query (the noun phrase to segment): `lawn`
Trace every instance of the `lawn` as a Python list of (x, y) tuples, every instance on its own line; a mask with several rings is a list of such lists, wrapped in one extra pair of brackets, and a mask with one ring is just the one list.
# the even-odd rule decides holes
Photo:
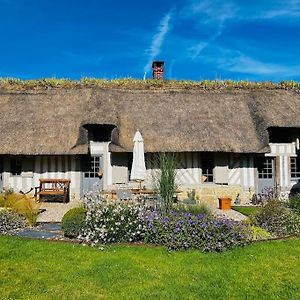
[(260, 211), (261, 208), (260, 207), (250, 206), (233, 206), (232, 209), (237, 211), (247, 216), (254, 214)]
[(33, 240), (26, 240), (18, 238), (0, 236), (0, 299), (156, 299), (296, 299), (300, 299), (300, 239), (295, 239), (257, 243), (247, 247), (221, 253), (215, 253), (205, 254), (197, 251), (177, 252), (168, 253), (164, 247), (152, 247), (119, 245), (107, 247), (103, 251), (90, 247), (73, 244)]

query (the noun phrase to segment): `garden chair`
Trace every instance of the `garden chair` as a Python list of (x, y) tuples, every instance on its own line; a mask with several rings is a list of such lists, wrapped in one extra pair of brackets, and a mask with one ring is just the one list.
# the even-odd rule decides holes
[(126, 189), (118, 189), (116, 192), (117, 199), (122, 200), (132, 200), (133, 196), (133, 194), (130, 190)]

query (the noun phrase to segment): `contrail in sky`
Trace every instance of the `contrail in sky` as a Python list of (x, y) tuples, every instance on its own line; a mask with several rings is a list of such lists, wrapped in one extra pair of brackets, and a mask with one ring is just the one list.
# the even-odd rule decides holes
[(166, 36), (170, 29), (170, 23), (172, 16), (173, 10), (172, 10), (164, 16), (161, 20), (156, 32), (152, 39), (150, 48), (145, 52), (149, 54), (148, 59), (148, 61), (144, 68), (144, 72), (146, 75), (146, 73), (151, 67), (151, 63), (160, 52), (161, 51), (161, 47), (164, 41)]

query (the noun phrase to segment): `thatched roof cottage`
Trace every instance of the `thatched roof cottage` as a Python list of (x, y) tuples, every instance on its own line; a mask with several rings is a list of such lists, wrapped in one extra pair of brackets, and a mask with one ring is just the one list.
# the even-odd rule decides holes
[[(155, 87), (142, 85), (116, 86), (108, 84), (104, 86), (40, 87), (26, 87), (12, 84), (0, 87), (0, 156), (1, 187), (8, 187), (25, 192), (38, 185), (41, 178), (67, 178), (71, 180), (71, 198), (80, 196), (97, 182), (105, 190), (114, 189), (119, 184), (128, 184), (132, 155), (133, 143), (132, 139), (137, 128), (143, 134), (148, 172), (151, 172), (151, 154), (161, 152), (175, 152), (180, 154), (179, 182), (181, 189), (198, 189), (200, 194), (205, 198), (227, 195), (234, 197), (239, 193), (248, 197), (253, 192), (260, 192), (267, 187), (288, 191), (293, 183), (300, 177), (300, 161), (298, 157), (300, 120), (299, 116), (300, 98), (299, 90), (271, 87), (205, 89), (193, 86), (173, 86), (168, 84)], [(103, 176), (98, 178), (99, 169), (103, 171)], [(151, 185), (150, 178), (146, 185)]]

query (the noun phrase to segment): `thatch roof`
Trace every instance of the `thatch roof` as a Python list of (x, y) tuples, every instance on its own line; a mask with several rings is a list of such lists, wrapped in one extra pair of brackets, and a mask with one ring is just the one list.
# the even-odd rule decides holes
[(88, 152), (87, 124), (106, 124), (115, 125), (119, 132), (119, 136), (110, 147), (112, 151), (132, 151), (133, 144), (132, 139), (136, 128), (140, 130), (145, 139), (145, 152), (172, 151), (176, 152), (189, 151), (204, 151), (250, 153), (260, 153), (268, 151), (268, 137), (267, 128), (272, 126), (291, 127), (300, 127), (299, 109), (300, 105), (300, 95), (299, 91), (279, 89), (223, 90), (153, 89), (149, 90), (137, 89), (89, 88), (21, 90), (10, 90), (2, 88), (0, 92), (0, 154), (83, 154)]

